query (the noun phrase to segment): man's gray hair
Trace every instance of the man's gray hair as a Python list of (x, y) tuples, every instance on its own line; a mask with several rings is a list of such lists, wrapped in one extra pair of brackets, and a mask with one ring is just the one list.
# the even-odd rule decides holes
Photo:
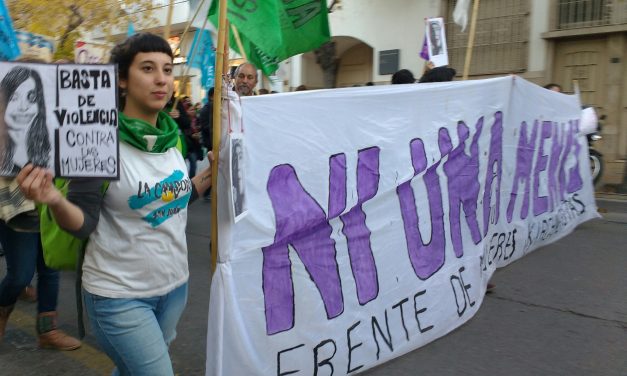
[(234, 73), (234, 76), (237, 77), (240, 72), (243, 68), (244, 66), (248, 65), (252, 67), (255, 72), (255, 77), (258, 78), (257, 75), (257, 69), (252, 63), (248, 62), (244, 62), (237, 67)]

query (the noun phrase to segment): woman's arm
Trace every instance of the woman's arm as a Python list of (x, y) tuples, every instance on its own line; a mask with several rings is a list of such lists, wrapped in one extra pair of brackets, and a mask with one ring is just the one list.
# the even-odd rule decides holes
[(62, 228), (70, 230), (77, 230), (82, 227), (84, 220), (82, 211), (75, 205), (69, 202), (53, 184), (53, 176), (52, 172), (43, 168), (28, 164), (20, 172), (16, 178), (25, 197), (38, 203), (47, 204), (51, 210), (57, 222)]
[(210, 150), (207, 155), (207, 157), (210, 163), (207, 168), (199, 172), (195, 177), (191, 179), (195, 189), (198, 194), (195, 198), (203, 196), (205, 192), (211, 186), (212, 180), (211, 178), (212, 174), (211, 168), (212, 169), (213, 154)]
[(80, 238), (86, 238), (95, 228), (98, 222), (100, 207), (102, 200), (102, 180), (71, 181), (69, 189), (68, 198), (64, 197), (54, 185), (52, 172), (29, 164), (22, 169), (16, 178), (25, 197), (36, 202), (48, 205), (55, 219), (61, 228)]

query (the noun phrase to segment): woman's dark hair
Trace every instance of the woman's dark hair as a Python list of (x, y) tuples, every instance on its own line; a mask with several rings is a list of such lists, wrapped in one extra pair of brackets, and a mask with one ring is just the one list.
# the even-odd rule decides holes
[[(118, 75), (119, 79), (128, 79), (129, 69), (135, 57), (139, 53), (160, 52), (170, 56), (173, 60), (174, 56), (172, 50), (168, 42), (161, 37), (157, 35), (149, 33), (138, 33), (129, 37), (122, 42), (118, 44), (112, 49), (111, 54), (110, 63), (118, 65)], [(123, 110), (125, 102), (124, 98), (124, 94), (120, 89), (118, 106), (120, 110)]]
[(393, 74), (391, 82), (393, 84), (404, 84), (415, 83), (415, 78), (412, 72), (406, 69), (402, 69)]
[(423, 74), (419, 81), (420, 83), (437, 82), (445, 82), (452, 81), (456, 74), (456, 70), (452, 68), (445, 66), (439, 66), (441, 67), (436, 67), (429, 70)]
[(544, 88), (550, 90), (551, 90), (555, 88), (559, 89), (559, 92), (562, 92), (562, 87), (558, 84), (554, 83), (550, 83), (546, 85), (545, 84)]
[[(2, 122), (4, 122), (6, 107), (11, 97), (18, 87), (30, 78), (34, 79), (35, 85), (35, 89), (37, 109), (37, 114), (31, 123), (30, 127), (27, 132), (27, 154), (30, 162), (35, 165), (48, 167), (51, 147), (48, 131), (46, 124), (46, 115), (44, 95), (42, 82), (38, 72), (32, 69), (22, 66), (17, 66), (10, 70), (5, 76), (0, 83), (0, 100), (2, 100)], [(13, 157), (15, 146), (14, 141), (9, 137), (7, 137), (6, 145), (2, 152), (0, 169), (5, 172), (9, 172), (13, 170)]]

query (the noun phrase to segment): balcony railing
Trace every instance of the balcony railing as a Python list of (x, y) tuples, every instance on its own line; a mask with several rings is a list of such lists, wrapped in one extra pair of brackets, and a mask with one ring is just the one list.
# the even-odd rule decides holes
[(623, 24), (627, 23), (627, 1), (621, 0), (558, 0), (558, 22), (557, 29), (561, 30), (588, 27), (593, 27)]

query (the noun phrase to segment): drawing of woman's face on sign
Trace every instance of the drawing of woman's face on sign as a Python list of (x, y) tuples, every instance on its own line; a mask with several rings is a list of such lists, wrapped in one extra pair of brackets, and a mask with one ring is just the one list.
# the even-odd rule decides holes
[(31, 162), (36, 165), (48, 167), (51, 147), (46, 122), (46, 109), (42, 81), (38, 72), (26, 66), (15, 66), (9, 70), (0, 82), (0, 109), (4, 110), (0, 114), (0, 119), (3, 123), (3, 144), (0, 150), (0, 171), (4, 175), (12, 175), (27, 163)]
[(425, 34), (427, 38), (427, 42), (429, 54), (429, 60), (433, 63), (435, 67), (445, 66), (449, 64), (447, 49), (444, 22), (442, 18), (426, 19)]
[(230, 175), (231, 179), (231, 192), (233, 216), (235, 222), (242, 218), (246, 211), (245, 173), (244, 159), (243, 138), (241, 134), (231, 133), (231, 153), (230, 157), (231, 167)]
[(5, 113), (5, 120), (10, 137), (14, 140), (21, 139), (33, 121), (38, 112), (36, 86), (34, 79), (28, 78), (26, 81), (22, 82), (10, 96), (7, 103)]

